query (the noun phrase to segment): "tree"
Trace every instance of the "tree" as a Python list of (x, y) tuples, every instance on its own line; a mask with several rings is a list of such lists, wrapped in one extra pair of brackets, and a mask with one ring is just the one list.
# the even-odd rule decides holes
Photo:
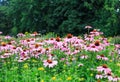
[[(59, 0), (9, 0), (6, 11), (8, 17), (11, 22), (11, 31), (14, 35), (15, 34), (19, 32), (32, 31), (39, 31), (43, 32), (43, 30), (46, 30), (46, 32), (54, 32), (60, 35), (68, 33), (73, 33), (71, 34), (77, 35), (85, 33), (86, 30), (83, 28), (87, 25), (90, 25), (94, 27), (92, 28), (97, 28), (102, 30), (108, 36), (112, 35), (119, 34), (118, 29), (119, 24), (117, 20), (118, 20), (118, 16), (115, 11), (116, 9), (116, 5), (118, 2), (118, 0), (104, 0), (106, 1), (100, 0)], [(109, 32), (111, 33), (108, 33)]]

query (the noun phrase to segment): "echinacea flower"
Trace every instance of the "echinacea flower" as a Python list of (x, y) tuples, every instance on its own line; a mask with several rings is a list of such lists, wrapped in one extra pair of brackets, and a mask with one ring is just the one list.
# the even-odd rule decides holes
[(89, 29), (93, 27), (90, 26), (85, 26), (85, 28)]
[(87, 59), (89, 57), (86, 55), (81, 55), (80, 58), (83, 59)]
[(100, 36), (99, 35), (104, 33), (99, 32), (99, 30), (95, 29), (89, 33), (92, 35), (96, 36)]
[(5, 42), (1, 42), (1, 46), (6, 46), (7, 44)]
[[(103, 66), (99, 66), (98, 68), (97, 66), (97, 71), (100, 72), (104, 71), (104, 67)], [(107, 67), (106, 66), (106, 68), (107, 68)]]
[(77, 65), (79, 66), (77, 67), (80, 67), (85, 66), (81, 63)]
[(0, 34), (4, 33), (0, 31)]
[(97, 71), (100, 72), (104, 72), (106, 74), (111, 73), (111, 69), (109, 68), (108, 67), (106, 64), (102, 64), (104, 65), (97, 67)]
[(103, 77), (104, 76), (100, 73), (99, 73), (95, 76), (97, 80), (98, 79), (102, 79)]
[(103, 60), (107, 61), (109, 59), (106, 57), (102, 54), (103, 55), (97, 55), (97, 59), (100, 60), (100, 59)]
[(43, 61), (43, 65), (46, 67), (49, 66), (47, 67), (52, 68), (56, 65), (57, 65), (58, 62), (56, 60), (50, 59), (45, 60)]
[(92, 44), (90, 44), (90, 45), (85, 47), (85, 50), (89, 51), (98, 52), (99, 51), (98, 47)]
[(63, 61), (66, 59), (64, 58), (59, 59), (62, 61)]
[(107, 73), (107, 77), (110, 82), (111, 80), (112, 82), (113, 78), (111, 73)]
[(18, 32), (17, 37), (23, 37), (26, 36), (22, 33), (19, 33)]
[(60, 42), (61, 40), (60, 36), (59, 38), (58, 36), (56, 39), (57, 42)]
[(114, 76), (116, 77), (113, 77), (113, 82), (118, 82), (120, 79), (118, 76)]
[(9, 40), (13, 37), (7, 35), (6, 37), (5, 35), (5, 39)]
[(94, 40), (94, 36), (92, 35), (87, 35), (86, 37), (85, 35), (85, 40), (88, 41), (93, 41)]
[(67, 38), (72, 38), (74, 36), (71, 34), (67, 34)]
[(98, 40), (96, 40), (94, 44), (96, 46), (100, 46), (100, 41)]
[(101, 82), (98, 78), (97, 82)]

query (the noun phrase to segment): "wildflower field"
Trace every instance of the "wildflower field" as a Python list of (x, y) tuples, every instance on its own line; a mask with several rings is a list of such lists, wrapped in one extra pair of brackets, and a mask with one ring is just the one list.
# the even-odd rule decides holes
[[(24, 33), (20, 33), (15, 37), (7, 36), (3, 36), (1, 31), (0, 34), (0, 63), (0, 82), (120, 82), (120, 61), (119, 54), (120, 54), (119, 50), (120, 46), (119, 44), (115, 45), (116, 44), (111, 43), (111, 38), (108, 39), (103, 36), (103, 33), (96, 29), (92, 30), (94, 31), (89, 32), (82, 37), (83, 36), (74, 36), (71, 34), (67, 34), (67, 35), (63, 37), (55, 36), (49, 36), (51, 35), (45, 36), (40, 35), (36, 32), (32, 33), (28, 33), (22, 34)], [(90, 28), (88, 25), (86, 28)]]

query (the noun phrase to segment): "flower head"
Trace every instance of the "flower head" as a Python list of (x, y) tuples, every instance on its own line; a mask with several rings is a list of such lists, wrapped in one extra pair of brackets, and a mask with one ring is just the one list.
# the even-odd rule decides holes
[(104, 76), (100, 73), (99, 73), (95, 76), (97, 80), (98, 79), (102, 79), (103, 77)]
[(0, 33), (1, 34), (2, 34), (1, 30)]
[(53, 78), (52, 76), (52, 80), (56, 80), (56, 79), (55, 75)]
[(85, 28), (89, 29), (93, 27), (90, 26), (85, 26)]
[(72, 80), (72, 77), (67, 77), (67, 81), (68, 79), (69, 81)]
[(94, 46), (99, 46), (100, 45), (100, 41), (98, 40), (97, 41), (96, 40), (94, 44), (96, 45)]
[(61, 38), (59, 37), (57, 37), (56, 40), (58, 42), (60, 42)]
[(45, 60), (42, 62), (45, 64), (43, 64), (46, 68), (48, 66), (50, 68), (55, 66), (55, 64), (56, 66), (58, 62), (56, 60), (50, 59)]
[(72, 38), (74, 36), (71, 34), (67, 34), (67, 38)]
[(39, 67), (38, 70), (42, 71), (46, 70), (42, 67)]

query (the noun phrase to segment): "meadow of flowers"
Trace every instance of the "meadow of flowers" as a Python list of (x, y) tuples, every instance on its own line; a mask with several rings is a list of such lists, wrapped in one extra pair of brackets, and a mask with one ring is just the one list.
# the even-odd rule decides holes
[(28, 33), (22, 34), (24, 33), (18, 33), (16, 39), (15, 37), (7, 36), (3, 36), (1, 31), (0, 34), (0, 63), (0, 82), (120, 82), (120, 61), (119, 56), (120, 52), (118, 50), (120, 47), (119, 43), (116, 45), (110, 42), (111, 39), (108, 39), (103, 36), (103, 33), (96, 29), (92, 30), (94, 31), (89, 32), (90, 26), (86, 26), (85, 28), (88, 29), (88, 33), (83, 36), (85, 37), (75, 36), (71, 35), (73, 34), (68, 34), (64, 37), (44, 37), (36, 32), (32, 33)]

